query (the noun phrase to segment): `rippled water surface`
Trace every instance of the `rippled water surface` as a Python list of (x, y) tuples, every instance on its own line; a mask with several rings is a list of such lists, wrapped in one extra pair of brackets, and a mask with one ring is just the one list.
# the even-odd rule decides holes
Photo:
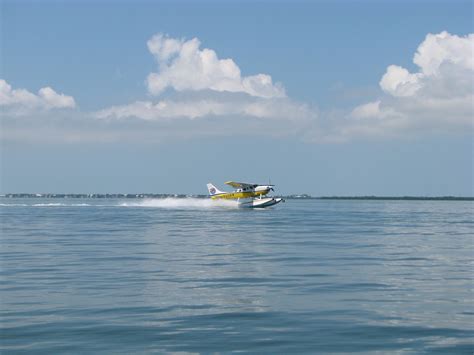
[(23, 351), (38, 353), (222, 352), (279, 353), (357, 352), (394, 353), (472, 353), (474, 340), (473, 270), (474, 248), (473, 202), (435, 201), (347, 201), (291, 200), (267, 210), (241, 210), (230, 204), (215, 206), (207, 200), (4, 199), (0, 200), (1, 229), (0, 259), (1, 273), (0, 350), (4, 353)]

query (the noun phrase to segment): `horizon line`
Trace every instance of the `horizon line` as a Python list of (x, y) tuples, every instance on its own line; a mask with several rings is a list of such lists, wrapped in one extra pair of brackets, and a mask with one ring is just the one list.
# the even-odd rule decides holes
[[(165, 198), (169, 197), (182, 198), (187, 198), (191, 197), (200, 198), (205, 198), (210, 196), (206, 194), (160, 193), (2, 193), (0, 197), (5, 198)], [(286, 195), (280, 194), (276, 194), (275, 196), (293, 199), (308, 199), (343, 200), (455, 200), (474, 201), (474, 196), (465, 196), (445, 195), (433, 196), (411, 195), (330, 195), (314, 196), (304, 193), (302, 194), (290, 194)]]

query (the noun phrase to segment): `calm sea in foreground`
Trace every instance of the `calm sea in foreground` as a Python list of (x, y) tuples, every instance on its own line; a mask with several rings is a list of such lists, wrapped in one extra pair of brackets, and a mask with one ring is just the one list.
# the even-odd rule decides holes
[(472, 353), (474, 349), (473, 263), (474, 259), (474, 203), (453, 201), (353, 201), (291, 200), (266, 210), (242, 210), (228, 204), (213, 206), (209, 200), (188, 199), (142, 200), (82, 199), (4, 199), (0, 200), (1, 229), (0, 348), (2, 354), (25, 351), (35, 353), (126, 353), (171, 352), (328, 353)]

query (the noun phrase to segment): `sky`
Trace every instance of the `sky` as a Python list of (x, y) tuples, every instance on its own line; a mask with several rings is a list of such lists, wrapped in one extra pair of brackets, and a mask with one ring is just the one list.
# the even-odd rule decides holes
[(473, 9), (472, 1), (383, 1), (130, 1), (2, 1), (0, 17), (0, 115), (0, 193), (207, 193), (206, 183), (211, 182), (223, 190), (225, 180), (275, 184), (277, 194), (307, 193), (312, 195), (473, 196), (474, 52)]

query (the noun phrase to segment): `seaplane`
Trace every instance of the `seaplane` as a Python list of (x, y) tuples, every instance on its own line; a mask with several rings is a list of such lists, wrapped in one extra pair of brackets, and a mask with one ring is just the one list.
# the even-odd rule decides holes
[(211, 183), (207, 184), (208, 191), (211, 199), (215, 200), (220, 199), (232, 199), (238, 201), (239, 207), (246, 208), (263, 208), (275, 205), (283, 201), (284, 202), (283, 198), (267, 197), (262, 197), (273, 191), (274, 185), (263, 185), (230, 181), (227, 181), (226, 184), (234, 188), (235, 190), (231, 192), (227, 192), (221, 191)]

